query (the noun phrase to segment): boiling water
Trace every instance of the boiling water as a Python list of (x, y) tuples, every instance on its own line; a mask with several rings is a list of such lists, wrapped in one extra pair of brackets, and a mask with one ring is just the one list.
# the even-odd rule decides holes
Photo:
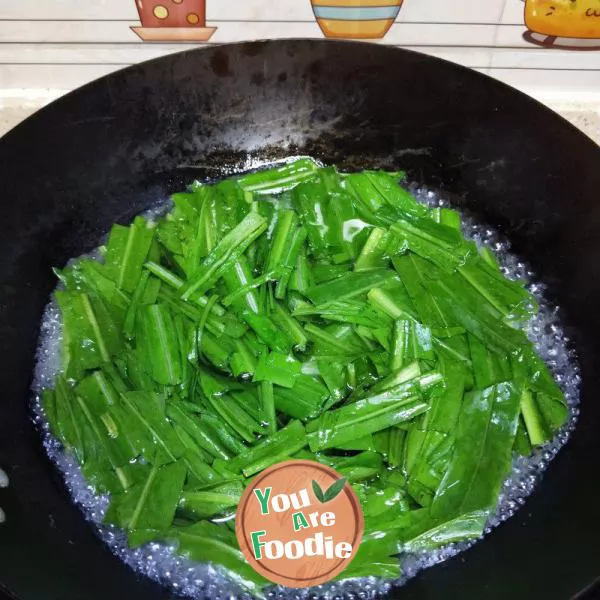
[[(87, 483), (73, 457), (64, 451), (58, 441), (51, 434), (39, 400), (42, 388), (53, 387), (54, 378), (60, 367), (61, 328), (59, 311), (55, 303), (50, 301), (42, 320), (33, 389), (34, 393), (34, 418), (42, 433), (44, 445), (49, 455), (63, 475), (74, 500), (81, 508), (87, 519), (95, 524), (99, 535), (122, 560), (134, 569), (170, 588), (176, 593), (196, 599), (251, 598), (228, 579), (225, 571), (206, 564), (199, 564), (177, 555), (174, 548), (163, 544), (151, 543), (137, 549), (129, 549), (125, 533), (112, 526), (103, 525), (102, 521), (110, 498), (97, 495)], [(561, 328), (557, 309), (545, 301), (543, 284), (535, 282), (534, 274), (510, 252), (509, 243), (496, 232), (464, 216), (463, 231), (467, 237), (494, 250), (504, 273), (508, 278), (524, 280), (540, 304), (539, 314), (528, 324), (527, 333), (539, 353), (549, 366), (564, 392), (569, 408), (569, 420), (553, 441), (536, 450), (532, 456), (515, 458), (512, 471), (504, 484), (496, 512), (490, 519), (485, 534), (513, 515), (531, 493), (550, 462), (568, 439), (575, 425), (578, 413), (580, 379), (576, 359)], [(441, 549), (403, 557), (403, 577), (397, 581), (370, 577), (330, 583), (303, 590), (294, 590), (273, 586), (268, 595), (273, 600), (293, 600), (353, 598), (367, 599), (382, 596), (395, 587), (403, 584), (421, 570), (446, 560), (476, 543), (470, 542), (451, 544)], [(446, 206), (447, 202), (437, 194), (415, 186), (412, 191), (420, 201), (431, 206)], [(166, 209), (164, 203), (148, 212), (152, 218), (160, 216)]]

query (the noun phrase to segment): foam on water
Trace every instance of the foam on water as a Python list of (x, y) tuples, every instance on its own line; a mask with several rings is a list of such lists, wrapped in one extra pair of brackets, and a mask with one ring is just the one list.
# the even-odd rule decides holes
[[(135, 570), (172, 589), (175, 593), (196, 599), (223, 600), (237, 598), (249, 600), (250, 596), (246, 594), (219, 568), (193, 562), (176, 554), (174, 548), (164, 544), (152, 543), (133, 550), (128, 547), (125, 534), (113, 526), (101, 524), (109, 502), (108, 496), (95, 494), (84, 478), (76, 461), (51, 434), (40, 401), (41, 390), (53, 386), (54, 379), (60, 368), (61, 321), (57, 304), (51, 300), (47, 306), (42, 321), (33, 385), (34, 398), (33, 405), (34, 418), (40, 429), (47, 452), (63, 475), (74, 500), (80, 507), (88, 520), (95, 524), (99, 535), (117, 556)], [(560, 325), (558, 308), (551, 306), (544, 300), (544, 285), (535, 281), (534, 274), (527, 266), (511, 253), (509, 243), (493, 230), (477, 223), (467, 215), (463, 215), (463, 231), (467, 237), (494, 250), (504, 273), (508, 278), (524, 280), (540, 304), (539, 314), (527, 325), (527, 333), (540, 355), (547, 363), (564, 393), (569, 407), (569, 419), (553, 441), (536, 450), (532, 456), (515, 458), (512, 471), (504, 484), (496, 511), (489, 521), (485, 534), (513, 515), (523, 505), (550, 462), (567, 441), (575, 426), (578, 414), (580, 376), (575, 355)], [(452, 544), (441, 549), (403, 557), (403, 578), (393, 581), (369, 577), (330, 583), (303, 590), (294, 590), (273, 586), (268, 595), (273, 600), (312, 600), (320, 597), (329, 600), (378, 598), (386, 594), (394, 587), (402, 585), (421, 570), (442, 562), (473, 545), (476, 541)], [(420, 201), (431, 206), (448, 206), (448, 202), (436, 193), (414, 186), (412, 191)], [(164, 214), (164, 206), (152, 208), (148, 216), (156, 218)], [(252, 163), (253, 169), (262, 165)]]

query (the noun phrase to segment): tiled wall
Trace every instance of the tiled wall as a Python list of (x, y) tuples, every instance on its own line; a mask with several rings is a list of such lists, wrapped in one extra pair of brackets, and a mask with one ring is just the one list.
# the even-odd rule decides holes
[[(129, 28), (140, 20), (133, 0), (0, 0), (0, 86), (1, 90), (38, 89), (68, 90), (121, 67), (193, 46), (186, 43), (145, 43)], [(481, 70), (535, 95), (559, 91), (577, 94), (600, 94), (600, 50), (561, 50), (538, 47), (524, 40), (524, 0), (405, 0), (397, 20), (381, 43), (411, 48)], [(322, 38), (323, 34), (316, 22), (309, 0), (207, 0), (207, 25), (218, 28), (208, 43), (213, 44), (252, 39), (297, 37)], [(600, 0), (577, 0), (584, 3), (597, 3), (600, 16)]]

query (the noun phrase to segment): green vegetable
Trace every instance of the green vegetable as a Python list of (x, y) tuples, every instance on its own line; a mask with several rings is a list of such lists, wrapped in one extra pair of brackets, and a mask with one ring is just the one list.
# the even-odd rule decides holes
[(154, 233), (143, 218), (137, 217), (129, 228), (114, 226), (111, 232), (106, 249), (105, 258), (105, 267), (106, 275), (116, 283), (118, 289), (122, 289), (128, 292), (133, 292), (137, 286), (142, 273), (142, 268), (145, 263), (153, 241)]
[(150, 374), (156, 382), (165, 385), (176, 385), (182, 381), (182, 366), (179, 345), (172, 315), (166, 306), (159, 304), (154, 304), (140, 308), (138, 312), (138, 328), (136, 337), (137, 347), (140, 358)]
[(76, 378), (81, 377), (85, 371), (101, 367), (103, 363), (108, 363), (120, 348), (122, 343), (118, 326), (114, 321), (101, 298), (78, 292), (60, 291), (55, 294), (63, 317), (63, 333), (65, 341), (63, 347), (63, 365), (67, 375)]
[(299, 159), (281, 167), (271, 169), (267, 171), (262, 171), (243, 176), (238, 181), (239, 186), (245, 191), (268, 193), (270, 194), (279, 192), (296, 187), (302, 181), (314, 175), (318, 170), (317, 166), (311, 159)]
[(277, 421), (274, 395), (273, 382), (268, 380), (265, 380), (261, 382), (259, 390), (259, 397), (260, 405), (258, 414), (261, 424), (265, 425), (269, 433), (274, 433), (277, 429)]
[(517, 430), (520, 402), (519, 394), (512, 383), (505, 382), (480, 391), (469, 392), (464, 399), (456, 431), (456, 441), (452, 460), (437, 492), (432, 505), (432, 516), (454, 517), (476, 510), (492, 510), (496, 504), (502, 483), (510, 469), (512, 450)]
[(292, 357), (275, 352), (262, 354), (259, 360), (254, 373), (254, 381), (267, 381), (288, 388), (293, 388), (297, 378), (301, 371), (301, 364)]
[(347, 442), (357, 437), (361, 437), (411, 419), (427, 410), (427, 404), (417, 396), (403, 397), (403, 393), (397, 396), (391, 394), (386, 397), (382, 395), (369, 399), (361, 400), (338, 409), (326, 412), (318, 419), (309, 423), (307, 427), (308, 439), (311, 450), (315, 452), (324, 449), (334, 447), (338, 444)]
[(179, 502), (179, 510), (181, 514), (190, 519), (203, 519), (228, 512), (235, 511), (243, 491), (243, 487), (240, 480), (234, 480), (236, 486), (232, 488), (229, 484), (225, 489), (221, 489), (224, 484), (213, 485), (210, 490), (185, 491), (181, 494)]
[(250, 244), (266, 230), (267, 226), (266, 220), (257, 213), (249, 213), (242, 222), (241, 222), (219, 242), (205, 259), (198, 269), (196, 275), (184, 285), (181, 291), (182, 300), (189, 300), (197, 292), (207, 290), (230, 268), (235, 265), (236, 260), (241, 256)]
[(311, 288), (306, 291), (307, 297), (312, 301), (314, 305), (318, 306), (363, 294), (372, 289), (394, 280), (395, 276), (394, 272), (388, 269), (373, 269), (362, 272), (353, 272), (331, 281)]
[(138, 216), (129, 227), (114, 225), (101, 260), (80, 259), (57, 273), (64, 288), (55, 294), (63, 319), (62, 370), (51, 390), (43, 390), (42, 403), (53, 433), (80, 464), (91, 485), (111, 498), (106, 520), (126, 530), (132, 547), (154, 540), (174, 543), (181, 554), (222, 567), (245, 590), (258, 597), (267, 583), (248, 566), (230, 527), (221, 517), (233, 515), (248, 479), (282, 460), (309, 459), (333, 467), (342, 477), (325, 491), (313, 481), (314, 495), (321, 504), (333, 500), (349, 483), (360, 497), (365, 517), (365, 536), (355, 559), (341, 577), (370, 576), (399, 577), (405, 554), (480, 537), (517, 453), (525, 455), (552, 438), (567, 420), (568, 408), (561, 390), (521, 328), (536, 313), (536, 302), (524, 286), (503, 276), (491, 250), (477, 247), (462, 236), (460, 214), (447, 208), (427, 209), (397, 182), (404, 174), (373, 171), (345, 175), (304, 158), (214, 184), (193, 184), (187, 192), (174, 195), (172, 212), (152, 224)]
[(172, 527), (163, 538), (176, 543), (180, 553), (199, 562), (209, 562), (225, 568), (232, 579), (246, 590), (260, 598), (264, 597), (260, 590), (268, 583), (250, 567), (239, 547), (234, 533), (224, 527), (204, 521), (181, 527)]
[(105, 522), (114, 523), (131, 532), (142, 530), (149, 530), (153, 532), (152, 537), (166, 533), (173, 520), (174, 514), (182, 492), (182, 488), (186, 473), (185, 465), (179, 462), (159, 467), (160, 461), (156, 461), (145, 480), (119, 495), (114, 496)]

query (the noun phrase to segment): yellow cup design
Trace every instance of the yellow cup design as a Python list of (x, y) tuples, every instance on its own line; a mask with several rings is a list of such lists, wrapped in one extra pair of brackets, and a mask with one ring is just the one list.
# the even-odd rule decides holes
[(403, 0), (312, 0), (313, 11), (320, 27), (326, 37), (354, 39), (376, 39), (383, 38), (394, 22), (399, 13)]
[(528, 28), (533, 32), (549, 36), (585, 39), (600, 39), (600, 0), (526, 0), (525, 15), (525, 21)]

